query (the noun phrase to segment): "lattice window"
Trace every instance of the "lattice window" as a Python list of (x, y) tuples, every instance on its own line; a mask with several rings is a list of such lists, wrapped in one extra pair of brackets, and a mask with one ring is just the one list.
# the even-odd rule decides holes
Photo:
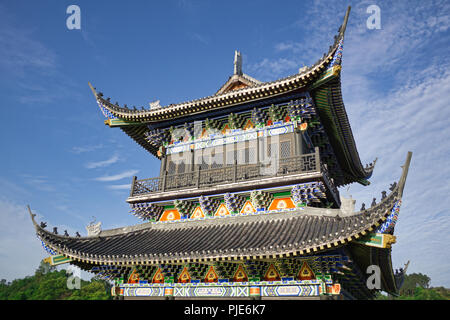
[(201, 159), (200, 165), (200, 169), (203, 170), (209, 169), (210, 159), (210, 157), (205, 155), (203, 155), (203, 157)]
[(178, 163), (177, 169), (177, 173), (180, 174), (185, 172), (185, 168), (186, 166), (184, 162), (185, 161), (180, 161), (182, 162)]
[(223, 146), (217, 146), (219, 147), (215, 147), (212, 151), (211, 158), (211, 164), (210, 162), (211, 168), (219, 168), (223, 167), (224, 161), (223, 148), (224, 150)]
[(284, 141), (280, 143), (280, 152), (281, 158), (286, 158), (291, 156), (291, 142), (289, 141)]
[(176, 168), (176, 163), (170, 160), (168, 164), (168, 168), (167, 170), (169, 175), (171, 174), (175, 174)]
[(278, 158), (278, 143), (270, 143), (269, 145), (268, 143), (267, 153), (268, 157), (272, 159), (274, 159)]
[(245, 150), (247, 149), (240, 149), (239, 151), (238, 149), (237, 156), (237, 163), (240, 164), (244, 164), (246, 163), (246, 159), (245, 155), (246, 157)]
[(212, 158), (211, 168), (219, 168), (223, 167), (223, 153), (216, 153)]
[(237, 154), (236, 150), (229, 150), (231, 151), (227, 151), (226, 156), (226, 164), (227, 166), (231, 166), (234, 165), (237, 158)]
[(257, 163), (256, 162), (256, 148), (251, 148), (247, 149), (248, 151), (248, 163), (253, 164)]

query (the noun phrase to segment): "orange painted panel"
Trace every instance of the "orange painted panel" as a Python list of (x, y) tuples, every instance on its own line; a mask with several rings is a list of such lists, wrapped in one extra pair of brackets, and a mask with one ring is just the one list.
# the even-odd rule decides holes
[(215, 216), (222, 216), (229, 215), (230, 213), (228, 209), (227, 209), (225, 204), (222, 203), (218, 208), (215, 214)]
[(276, 210), (287, 209), (291, 209), (295, 208), (295, 205), (290, 197), (286, 197), (288, 198), (282, 198), (274, 199), (269, 207), (269, 211)]
[(243, 129), (246, 130), (253, 129), (254, 127), (254, 125), (251, 120), (248, 120), (245, 125)]
[(242, 266), (243, 265), (239, 265), (239, 266), (234, 275), (233, 280), (236, 282), (246, 282), (248, 281), (248, 277), (245, 271)]
[(164, 283), (164, 276), (162, 272), (161, 268), (158, 268), (157, 272), (155, 274), (152, 279), (152, 283)]
[(265, 281), (278, 281), (281, 279), (279, 274), (274, 265), (272, 264), (271, 264), (268, 269), (264, 277)]
[(224, 135), (230, 132), (231, 130), (228, 124), (226, 124), (222, 130), (223, 131), (221, 131), (223, 135)]
[(242, 213), (255, 213), (256, 211), (251, 202), (252, 201), (247, 200), (244, 205), (241, 211), (239, 212)]
[(128, 279), (128, 283), (139, 283), (139, 278), (140, 280), (139, 274), (138, 274), (136, 269), (135, 268), (131, 274)]
[(167, 296), (172, 296), (173, 294), (173, 290), (174, 292), (173, 288), (165, 288), (164, 291), (164, 295)]
[(208, 131), (205, 129), (203, 129), (201, 134), (200, 138), (203, 138), (208, 137)]
[(204, 281), (207, 282), (217, 282), (218, 280), (218, 276), (216, 272), (215, 271), (213, 266), (210, 266), (210, 267), (205, 277)]
[(239, 81), (239, 82), (236, 83), (230, 86), (225, 92), (241, 89), (247, 87), (248, 87), (248, 85)]
[(311, 280), (315, 279), (315, 275), (313, 271), (309, 266), (305, 260), (298, 274), (298, 279), (301, 280)]
[(160, 221), (168, 221), (177, 220), (181, 219), (181, 216), (178, 210), (176, 209), (170, 209), (164, 211), (160, 219)]
[(196, 208), (192, 214), (190, 218), (192, 219), (197, 218), (201, 218), (205, 217), (205, 215), (201, 207), (200, 206), (196, 207)]
[(250, 295), (260, 295), (260, 287), (250, 287), (249, 291)]
[(187, 283), (191, 281), (191, 278), (189, 273), (186, 266), (185, 266), (179, 277), (178, 278), (178, 282), (181, 283)]

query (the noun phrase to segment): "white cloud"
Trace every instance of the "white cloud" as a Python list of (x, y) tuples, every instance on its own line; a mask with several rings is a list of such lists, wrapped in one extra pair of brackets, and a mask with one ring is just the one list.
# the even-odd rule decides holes
[(190, 38), (195, 41), (199, 42), (205, 45), (208, 45), (209, 43), (209, 42), (208, 38), (203, 35), (202, 35), (198, 33), (193, 32), (189, 32), (188, 34), (189, 38)]
[[(363, 162), (370, 162), (378, 156), (378, 161), (369, 187), (352, 184), (349, 193), (358, 201), (357, 208), (364, 202), (369, 206), (375, 196), (379, 202), (382, 190), (388, 190), (389, 184), (398, 179), (407, 151), (414, 151), (399, 218), (396, 229), (397, 242), (392, 251), (394, 268), (401, 267), (407, 260), (411, 260), (409, 272), (421, 272), (430, 276), (434, 285), (450, 286), (447, 272), (450, 268), (450, 259), (446, 245), (450, 240), (448, 230), (450, 226), (449, 200), (450, 188), (450, 168), (447, 163), (450, 152), (450, 128), (448, 124), (450, 109), (447, 105), (450, 97), (450, 60), (447, 56), (449, 35), (445, 33), (450, 27), (450, 6), (449, 1), (377, 3), (381, 7), (382, 30), (370, 30), (366, 29), (367, 8), (373, 1), (353, 3), (344, 43), (342, 81), (343, 97), (360, 156)], [(290, 25), (299, 29), (299, 33), (306, 35), (300, 42), (285, 41), (274, 44), (275, 56), (253, 64), (255, 70), (265, 68), (269, 71), (257, 71), (273, 79), (297, 72), (302, 63), (313, 63), (327, 50), (342, 20), (346, 7), (345, 2), (330, 6), (328, 1), (314, 1), (305, 13)], [(446, 49), (442, 51), (436, 46), (440, 44)], [(344, 195), (346, 187), (339, 191)]]
[[(15, 90), (11, 90), (11, 97), (22, 104), (41, 108), (59, 100), (66, 101), (67, 97), (78, 98), (80, 89), (76, 81), (71, 77), (65, 74), (61, 67), (60, 58), (46, 40), (42, 40), (37, 26), (31, 26), (23, 21), (16, 13), (10, 12), (8, 8), (0, 4), (0, 72), (4, 78), (10, 80), (4, 85), (11, 87), (20, 87), (24, 89), (19, 92)], [(36, 85), (36, 83), (45, 83), (44, 86)]]
[(278, 51), (295, 50), (296, 48), (300, 46), (300, 44), (296, 43), (295, 44), (288, 42), (289, 43), (283, 42), (282, 42), (275, 45), (275, 49)]
[(16, 76), (24, 77), (28, 76), (30, 69), (38, 72), (42, 74), (47, 74), (54, 71), (56, 67), (56, 54), (40, 42), (35, 39), (34, 30), (27, 30), (21, 27), (14, 27), (14, 19), (8, 12), (4, 6), (0, 6), (0, 69), (7, 70)]
[(286, 71), (291, 70), (297, 67), (297, 63), (292, 60), (284, 58), (272, 59), (265, 58), (258, 63), (253, 63), (248, 66), (248, 69), (250, 73), (255, 75), (258, 79), (268, 80), (272, 80), (278, 76), (285, 73)]
[(105, 167), (115, 163), (120, 160), (118, 155), (115, 155), (110, 158), (106, 160), (95, 162), (90, 162), (85, 165), (86, 168), (91, 169), (103, 167)]
[(131, 184), (124, 184), (120, 185), (112, 185), (108, 186), (109, 189), (118, 190), (130, 190), (131, 186)]
[(78, 154), (95, 151), (95, 150), (103, 148), (103, 145), (90, 145), (86, 146), (76, 146), (71, 148), (70, 152), (77, 154)]
[(10, 281), (16, 278), (22, 278), (29, 275), (32, 275), (39, 265), (40, 261), (47, 256), (40, 243), (40, 241), (37, 237), (32, 223), (25, 205), (15, 203), (5, 199), (0, 199), (0, 227), (2, 231), (0, 234), (0, 278), (4, 278)]
[(372, 185), (366, 188), (351, 186), (353, 196), (361, 202), (370, 203), (372, 195), (378, 196), (382, 190), (386, 190), (390, 182), (397, 179), (407, 151), (413, 151), (413, 155), (396, 233), (398, 244), (393, 247), (393, 259), (396, 266), (411, 260), (410, 272), (420, 272), (430, 275), (433, 285), (441, 285), (450, 286), (450, 280), (440, 270), (450, 268), (450, 260), (448, 255), (442, 253), (450, 239), (448, 231), (450, 227), (449, 201), (450, 187), (450, 170), (448, 164), (448, 158), (450, 154), (450, 129), (447, 122), (450, 117), (450, 110), (447, 105), (450, 89), (450, 64), (443, 66), (443, 71), (438, 75), (433, 71), (420, 82), (401, 87), (387, 95), (374, 101), (368, 101), (363, 109), (368, 111), (353, 119), (355, 137), (358, 143), (360, 154), (372, 158), (377, 156), (380, 158), (371, 181)]
[[(357, 209), (362, 201), (369, 205), (373, 196), (379, 201), (382, 190), (386, 190), (391, 182), (398, 179), (407, 151), (414, 151), (404, 194), (399, 220), (396, 228), (397, 244), (393, 246), (392, 254), (394, 269), (411, 260), (409, 272), (421, 272), (430, 276), (432, 285), (450, 287), (450, 281), (443, 271), (450, 269), (450, 261), (445, 244), (450, 241), (448, 230), (450, 226), (449, 202), (450, 187), (448, 183), (450, 176), (448, 157), (450, 153), (450, 130), (447, 122), (450, 117), (450, 110), (447, 105), (450, 95), (450, 61), (444, 54), (435, 51), (436, 57), (424, 57), (421, 52), (428, 49), (441, 36), (439, 32), (446, 29), (446, 8), (435, 8), (437, 20), (441, 21), (439, 26), (423, 23), (427, 14), (431, 14), (430, 7), (419, 5), (409, 9), (405, 4), (383, 9), (386, 18), (382, 21), (382, 30), (370, 31), (362, 27), (366, 20), (361, 20), (347, 31), (344, 49), (342, 80), (344, 101), (361, 158), (367, 162), (379, 157), (369, 188), (353, 184), (349, 192), (358, 200)], [(362, 2), (355, 7), (356, 15), (365, 8)]]
[(56, 191), (55, 187), (48, 181), (48, 177), (44, 176), (40, 176), (27, 174), (23, 174), (21, 175), (25, 184), (29, 185), (35, 189), (41, 191), (49, 192), (53, 192)]
[(94, 179), (94, 180), (99, 181), (109, 182), (112, 181), (117, 181), (122, 179), (131, 177), (138, 173), (140, 171), (138, 170), (129, 170), (122, 173), (114, 175), (99, 177)]

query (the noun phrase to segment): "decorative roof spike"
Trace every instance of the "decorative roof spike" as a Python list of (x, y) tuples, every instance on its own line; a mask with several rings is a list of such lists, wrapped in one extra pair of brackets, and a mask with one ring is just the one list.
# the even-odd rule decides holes
[(43, 230), (47, 225), (47, 223), (45, 222), (40, 222), (40, 226)]
[(371, 208), (372, 207), (376, 205), (376, 198), (373, 198), (373, 200), (371, 204)]
[(54, 227), (53, 229), (53, 233), (57, 235), (58, 234), (57, 229), (57, 227)]
[(88, 231), (88, 236), (95, 236), (100, 234), (101, 230), (101, 222), (99, 222), (95, 223), (95, 218), (94, 221), (93, 221), (87, 226), (86, 227), (87, 233)]
[(345, 32), (348, 21), (349, 15), (351, 10), (351, 6), (348, 6), (346, 13), (344, 17), (344, 21), (342, 25), (340, 27), (338, 31), (339, 33), (343, 35)]
[(392, 191), (396, 188), (397, 184), (397, 182), (395, 182), (391, 184), (389, 190)]
[(240, 52), (236, 50), (235, 52), (234, 65), (234, 75), (241, 75), (243, 74), (242, 69), (242, 57)]

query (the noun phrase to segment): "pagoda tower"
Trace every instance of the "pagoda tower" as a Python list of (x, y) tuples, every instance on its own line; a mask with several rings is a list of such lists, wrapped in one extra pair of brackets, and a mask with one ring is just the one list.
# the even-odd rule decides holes
[[(265, 299), (276, 298), (303, 299), (371, 299), (379, 289), (394, 295), (398, 293), (405, 271), (393, 272), (390, 247), (395, 241), (394, 231), (411, 156), (408, 152), (399, 180), (391, 185), (389, 193), (383, 191), (380, 200), (355, 211), (354, 200), (341, 198), (338, 188), (356, 182), (367, 186), (376, 162), (363, 166), (358, 153), (341, 94), (341, 68), (344, 36), (350, 10), (350, 6), (329, 50), (313, 66), (301, 68), (297, 74), (271, 82), (260, 82), (243, 72), (241, 52), (235, 51), (234, 72), (216, 94), (196, 100), (163, 106), (158, 101), (150, 104), (150, 108), (130, 108), (112, 102), (89, 84), (109, 127), (119, 128), (161, 162), (159, 177), (133, 177), (128, 203), (134, 215), (143, 220), (142, 224), (104, 231), (99, 224), (89, 226), (88, 236), (60, 234), (45, 229), (46, 223), (37, 223), (30, 209), (30, 214), (43, 247), (52, 254), (47, 260), (53, 264), (69, 263), (113, 281), (112, 294), (126, 298), (176, 299), (198, 297)], [(378, 280), (371, 284), (373, 266), (378, 270)]]

